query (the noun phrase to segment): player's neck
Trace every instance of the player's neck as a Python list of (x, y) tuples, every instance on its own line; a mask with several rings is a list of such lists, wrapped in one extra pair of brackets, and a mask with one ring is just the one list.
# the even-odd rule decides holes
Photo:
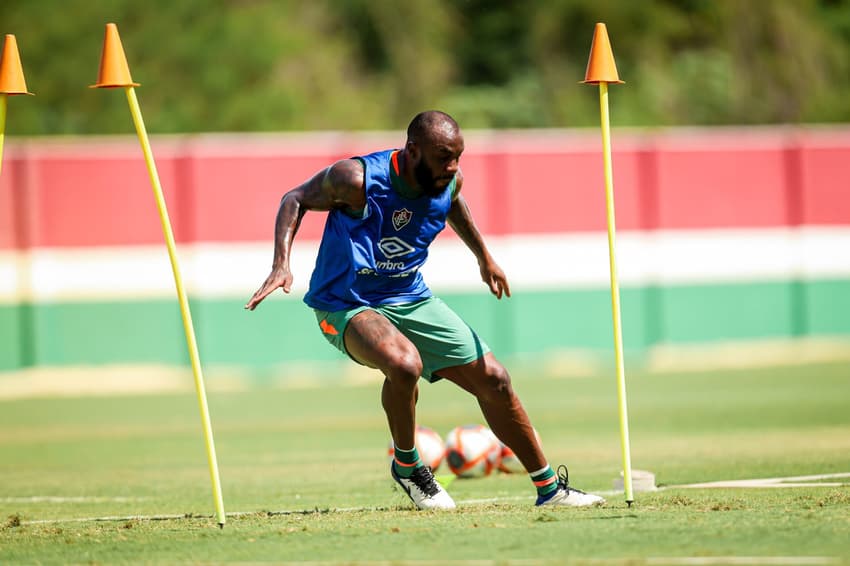
[(403, 149), (398, 151), (397, 156), (398, 171), (397, 172), (398, 180), (402, 182), (396, 188), (397, 192), (402, 196), (409, 198), (417, 198), (423, 195), (424, 191), (419, 187), (409, 163), (410, 163), (406, 150)]

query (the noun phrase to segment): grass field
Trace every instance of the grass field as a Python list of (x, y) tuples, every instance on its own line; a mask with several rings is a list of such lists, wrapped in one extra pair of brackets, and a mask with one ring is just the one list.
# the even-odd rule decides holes
[[(850, 478), (834, 480), (839, 486), (689, 489), (675, 486), (701, 482), (850, 472), (850, 368), (845, 364), (684, 375), (629, 375), (628, 387), (633, 468), (653, 471), (662, 490), (636, 494), (636, 504), (629, 509), (611, 486), (621, 467), (614, 377), (540, 378), (515, 371), (515, 385), (531, 415), (552, 464), (568, 464), (574, 486), (607, 495), (608, 505), (594, 509), (539, 510), (533, 507), (533, 489), (526, 475), (501, 475), (475, 480), (456, 480), (448, 486), (460, 509), (445, 513), (417, 512), (391, 484), (385, 453), (388, 439), (377, 386), (255, 390), (208, 394), (228, 522), (222, 531), (217, 527), (195, 394), (9, 400), (0, 402), (0, 563), (108, 563), (359, 562), (414, 563), (781, 564), (850, 564)], [(422, 384), (419, 408), (420, 422), (444, 434), (456, 425), (482, 422), (475, 402), (449, 384)]]

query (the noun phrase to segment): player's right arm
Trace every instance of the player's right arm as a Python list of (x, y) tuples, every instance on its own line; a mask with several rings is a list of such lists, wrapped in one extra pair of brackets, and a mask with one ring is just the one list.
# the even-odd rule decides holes
[(289, 191), (282, 197), (276, 218), (275, 227), (274, 257), (271, 273), (245, 306), (247, 310), (252, 310), (276, 289), (282, 288), (285, 293), (290, 293), (293, 277), (290, 268), (290, 256), (292, 243), (305, 213), (309, 210), (322, 210), (343, 209), (353, 211), (362, 211), (366, 203), (363, 164), (358, 160), (348, 159), (339, 161), (317, 173), (313, 177)]

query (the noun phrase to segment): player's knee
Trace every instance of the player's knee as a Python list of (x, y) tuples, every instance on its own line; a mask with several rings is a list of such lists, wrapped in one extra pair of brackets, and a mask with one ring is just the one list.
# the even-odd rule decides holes
[(503, 365), (496, 363), (488, 366), (485, 379), (480, 391), (480, 396), (483, 396), (487, 401), (498, 402), (509, 401), (513, 396), (513, 392), (510, 375)]
[(421, 358), (418, 352), (414, 349), (399, 349), (388, 355), (384, 369), (385, 374), (393, 385), (401, 385), (411, 387), (415, 386), (423, 370), (423, 366)]

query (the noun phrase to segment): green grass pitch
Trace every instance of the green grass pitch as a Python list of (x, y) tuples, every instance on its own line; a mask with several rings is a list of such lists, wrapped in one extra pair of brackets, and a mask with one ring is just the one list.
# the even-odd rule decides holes
[[(514, 369), (514, 382), (540, 434), (551, 464), (568, 464), (573, 485), (588, 491), (605, 493), (609, 503), (600, 509), (534, 509), (532, 485), (524, 474), (453, 481), (448, 489), (459, 504), (457, 512), (417, 512), (391, 484), (386, 456), (388, 436), (376, 385), (218, 392), (214, 387), (208, 395), (228, 523), (222, 531), (217, 527), (199, 415), (194, 394), (12, 400), (0, 401), (0, 563), (211, 563), (262, 562), (471, 564), (492, 563), (542, 564), (557, 563), (641, 564), (690, 563), (850, 563), (850, 478), (837, 479), (838, 486), (698, 489), (675, 487), (692, 482), (850, 473), (850, 366), (826, 365), (698, 374), (627, 376), (633, 468), (653, 471), (662, 490), (636, 493), (636, 505), (627, 508), (622, 493), (610, 493), (621, 466), (615, 377), (542, 378)], [(483, 422), (474, 400), (448, 383), (421, 384), (418, 420), (444, 434), (456, 425)]]

